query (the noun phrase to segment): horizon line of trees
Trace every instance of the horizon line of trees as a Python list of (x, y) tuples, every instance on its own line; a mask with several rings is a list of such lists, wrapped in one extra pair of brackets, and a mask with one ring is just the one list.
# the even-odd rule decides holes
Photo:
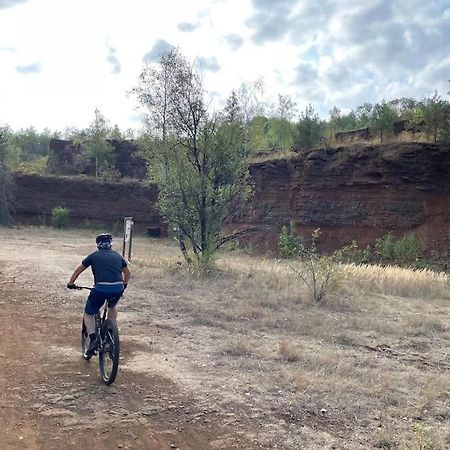
[[(289, 95), (278, 95), (277, 104), (269, 104), (263, 101), (264, 85), (261, 79), (251, 83), (244, 83), (230, 94), (224, 110), (231, 120), (242, 123), (244, 131), (244, 145), (246, 153), (250, 155), (272, 149), (309, 148), (320, 145), (333, 145), (337, 133), (366, 128), (383, 143), (394, 131), (396, 123), (401, 122), (406, 132), (421, 133), (432, 142), (450, 142), (450, 102), (435, 92), (433, 96), (422, 100), (404, 97), (373, 104), (365, 103), (346, 113), (335, 106), (330, 110), (328, 119), (321, 119), (311, 104), (307, 105), (305, 109), (298, 113), (296, 104)], [(39, 131), (31, 127), (14, 131), (7, 125), (1, 127), (6, 140), (6, 163), (10, 170), (45, 172), (49, 150), (50, 140), (54, 138), (69, 140), (81, 145), (85, 148), (84, 159), (93, 162), (97, 176), (102, 168), (114, 166), (111, 146), (105, 143), (108, 139), (144, 141), (149, 130), (145, 129), (138, 133), (130, 129), (124, 132), (116, 125), (112, 126), (97, 107), (94, 112), (94, 119), (88, 127), (83, 129), (67, 128), (62, 132), (46, 129)]]

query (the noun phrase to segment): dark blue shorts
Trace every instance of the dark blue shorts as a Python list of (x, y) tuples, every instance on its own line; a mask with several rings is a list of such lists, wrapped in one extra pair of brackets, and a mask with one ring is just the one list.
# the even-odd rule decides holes
[(115, 292), (107, 292), (109, 293), (99, 291), (94, 288), (91, 291), (86, 302), (85, 308), (85, 312), (90, 315), (93, 315), (98, 313), (100, 309), (107, 300), (108, 303), (108, 307), (115, 307), (122, 295), (124, 291), (122, 290)]

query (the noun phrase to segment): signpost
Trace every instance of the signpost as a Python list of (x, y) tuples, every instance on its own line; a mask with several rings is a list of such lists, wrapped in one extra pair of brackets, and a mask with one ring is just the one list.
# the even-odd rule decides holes
[(132, 234), (134, 222), (133, 221), (133, 217), (124, 217), (124, 223), (123, 246), (123, 250), (122, 255), (125, 259), (126, 251), (127, 250), (128, 250), (128, 254), (127, 258), (130, 262), (131, 260), (132, 238)]

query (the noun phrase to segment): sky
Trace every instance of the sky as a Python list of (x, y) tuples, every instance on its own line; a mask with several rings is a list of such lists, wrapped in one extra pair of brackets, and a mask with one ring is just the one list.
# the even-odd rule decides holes
[(334, 105), (346, 112), (365, 102), (373, 103), (405, 96), (421, 99), (430, 96), (437, 90), (444, 99), (450, 99), (450, 0), (444, 0), (65, 0), (0, 0), (0, 126), (7, 124), (15, 130), (32, 126), (39, 130), (46, 128), (62, 131), (67, 127), (85, 128), (93, 121), (96, 107), (112, 123), (123, 129), (140, 129), (142, 122), (136, 99), (131, 93), (145, 64), (157, 64), (161, 53), (176, 46), (184, 56), (195, 63), (202, 76), (212, 108), (220, 109), (233, 89), (262, 78), (264, 82), (264, 100), (275, 103), (279, 94), (292, 97), (300, 113), (310, 103), (323, 119)]

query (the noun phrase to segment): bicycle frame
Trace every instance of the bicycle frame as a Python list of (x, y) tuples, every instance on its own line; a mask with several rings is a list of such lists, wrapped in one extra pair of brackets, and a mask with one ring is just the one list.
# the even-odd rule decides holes
[[(108, 302), (106, 301), (103, 307), (103, 311), (96, 314), (94, 314), (95, 327), (95, 331), (97, 336), (98, 350), (102, 351), (104, 343), (102, 338), (101, 331), (103, 324), (107, 318)], [(94, 288), (83, 286), (77, 286), (76, 289), (78, 290), (82, 290), (84, 289), (88, 290), (92, 290)]]
[[(107, 318), (108, 310), (108, 300), (106, 300), (104, 305), (102, 306), (103, 310), (94, 315), (94, 321), (96, 336), (96, 350), (98, 351), (100, 372), (103, 382), (108, 385), (114, 382), (118, 371), (120, 350), (119, 334), (116, 322)], [(89, 361), (94, 354), (86, 354), (86, 344), (88, 337), (84, 320), (82, 326), (82, 336), (81, 341), (83, 358)], [(85, 289), (92, 290), (92, 288), (80, 286), (76, 286), (75, 289)]]

